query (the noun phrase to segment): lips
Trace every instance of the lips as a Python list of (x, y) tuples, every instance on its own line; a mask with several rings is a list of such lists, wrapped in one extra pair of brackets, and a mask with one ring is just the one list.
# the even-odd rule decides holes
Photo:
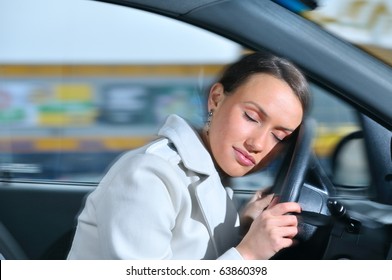
[(235, 155), (235, 157), (237, 161), (240, 165), (246, 166), (248, 167), (253, 166), (256, 164), (255, 159), (251, 156), (245, 151), (234, 147)]

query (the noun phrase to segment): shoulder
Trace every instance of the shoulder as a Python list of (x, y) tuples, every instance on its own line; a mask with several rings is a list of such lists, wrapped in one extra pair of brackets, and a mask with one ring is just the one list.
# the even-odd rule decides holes
[(139, 172), (154, 174), (166, 174), (166, 176), (173, 172), (174, 167), (180, 163), (181, 159), (178, 153), (172, 146), (169, 140), (165, 138), (160, 138), (144, 146), (137, 149), (126, 152), (111, 166), (107, 175), (113, 174), (131, 174), (135, 175)]
[(181, 158), (177, 150), (173, 144), (169, 139), (165, 138), (160, 138), (150, 144), (146, 149), (144, 154), (147, 156), (157, 157), (163, 160), (164, 161), (174, 164), (178, 164), (181, 160)]

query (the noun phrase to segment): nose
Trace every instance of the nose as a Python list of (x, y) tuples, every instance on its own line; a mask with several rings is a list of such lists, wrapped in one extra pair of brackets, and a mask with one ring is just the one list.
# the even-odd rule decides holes
[(266, 129), (258, 129), (254, 131), (253, 131), (246, 140), (245, 143), (245, 147), (249, 152), (254, 153), (260, 153), (264, 151), (268, 150), (269, 145), (268, 140), (268, 130)]

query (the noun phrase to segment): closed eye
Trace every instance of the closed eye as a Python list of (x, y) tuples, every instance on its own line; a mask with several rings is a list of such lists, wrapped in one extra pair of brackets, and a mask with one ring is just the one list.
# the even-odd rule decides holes
[(272, 134), (274, 138), (277, 142), (281, 142), (284, 141), (284, 138), (281, 138), (276, 135), (273, 133)]
[(271, 133), (277, 142), (283, 142), (287, 140), (289, 139), (287, 138), (290, 138), (291, 133), (286, 133), (280, 132), (278, 129), (277, 131), (271, 132)]
[(253, 118), (246, 112), (244, 112), (244, 116), (246, 120), (257, 123), (259, 122)]

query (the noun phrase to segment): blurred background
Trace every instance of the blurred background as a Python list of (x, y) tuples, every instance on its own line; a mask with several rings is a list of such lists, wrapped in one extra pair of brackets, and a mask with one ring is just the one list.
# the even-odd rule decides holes
[[(205, 120), (204, 98), (206, 90), (225, 65), (234, 61), (247, 50), (242, 46), (202, 30), (145, 12), (134, 11), (113, 5), (84, 0), (56, 0), (14, 1), (0, 0), (0, 175), (14, 178), (45, 179), (72, 181), (97, 182), (113, 160), (125, 151), (141, 145), (153, 138), (158, 128), (169, 114), (176, 113), (201, 126)], [(328, 31), (392, 64), (392, 0), (322, 0), (316, 1), (276, 1), (320, 25)], [(337, 141), (345, 134), (356, 129), (356, 123), (350, 107), (326, 96), (321, 88), (311, 85), (314, 95), (313, 114), (319, 123), (315, 151), (326, 162)]]

